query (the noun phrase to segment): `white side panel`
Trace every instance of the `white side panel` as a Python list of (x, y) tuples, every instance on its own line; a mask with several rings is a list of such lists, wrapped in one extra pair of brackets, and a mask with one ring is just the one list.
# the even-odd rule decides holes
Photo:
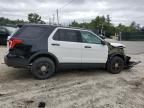
[[(91, 44), (83, 43), (82, 48), (82, 63), (106, 63), (108, 58), (108, 49), (107, 45), (103, 46), (105, 45), (99, 44)], [(89, 46), (92, 48), (85, 48), (85, 46)]]
[[(53, 38), (52, 38), (55, 33), (56, 32), (58, 28), (51, 34), (51, 35), (48, 40), (48, 51), (53, 54), (57, 57), (60, 63), (81, 63), (82, 61), (81, 54), (82, 56), (82, 44), (80, 43), (75, 42), (71, 42), (57, 41), (53, 40)], [(60, 46), (54, 46), (51, 44), (57, 44)]]
[[(82, 53), (81, 48), (81, 44), (77, 43), (69, 42), (53, 41), (51, 41), (50, 43), (49, 41), (49, 46), (50, 46), (48, 50), (49, 50), (49, 52), (55, 55), (58, 59), (60, 63), (81, 63), (81, 51)], [(61, 45), (59, 46), (54, 46), (50, 45), (53, 43)]]

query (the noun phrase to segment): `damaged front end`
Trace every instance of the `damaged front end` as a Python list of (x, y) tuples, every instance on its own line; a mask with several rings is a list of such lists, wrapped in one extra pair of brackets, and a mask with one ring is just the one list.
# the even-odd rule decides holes
[(107, 42), (107, 43), (109, 50), (109, 59), (110, 59), (114, 56), (119, 56), (123, 58), (124, 60), (124, 67), (125, 69), (129, 69), (138, 64), (142, 62), (140, 61), (136, 61), (138, 62), (132, 61), (131, 62), (131, 57), (127, 56), (126, 56), (124, 51), (125, 45), (118, 43), (111, 43)]
[(131, 57), (127, 56), (125, 58), (125, 68), (128, 69), (129, 69), (140, 63), (142, 62), (140, 61), (136, 61), (138, 62), (133, 61), (129, 61), (131, 60)]

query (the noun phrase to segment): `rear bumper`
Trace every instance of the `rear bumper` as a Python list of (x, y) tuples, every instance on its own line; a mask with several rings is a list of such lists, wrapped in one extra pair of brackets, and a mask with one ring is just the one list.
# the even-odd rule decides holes
[(19, 56), (9, 54), (5, 56), (4, 59), (5, 64), (10, 67), (20, 68), (24, 68), (28, 67), (29, 64), (27, 59), (24, 58)]

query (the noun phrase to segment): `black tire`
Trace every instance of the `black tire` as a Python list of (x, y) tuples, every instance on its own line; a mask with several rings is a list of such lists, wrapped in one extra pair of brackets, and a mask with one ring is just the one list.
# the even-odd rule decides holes
[(32, 74), (33, 74), (35, 78), (42, 80), (50, 78), (55, 72), (55, 64), (54, 63), (51, 59), (44, 57), (40, 58), (39, 58), (35, 60), (32, 64)]
[(110, 73), (114, 74), (118, 74), (119, 73), (123, 70), (124, 66), (124, 60), (121, 58), (117, 56), (113, 57), (107, 64), (107, 69)]

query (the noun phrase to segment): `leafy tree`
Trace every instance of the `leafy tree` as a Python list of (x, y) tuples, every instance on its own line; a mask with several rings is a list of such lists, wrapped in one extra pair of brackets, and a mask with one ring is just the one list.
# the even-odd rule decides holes
[(107, 17), (103, 16), (98, 16), (89, 23), (79, 23), (75, 21), (73, 22), (72, 23), (70, 26), (75, 27), (81, 27), (90, 29), (94, 29), (98, 31), (99, 33), (100, 34), (103, 30), (103, 33), (108, 37), (113, 36), (116, 34), (114, 33), (125, 32), (136, 32), (142, 30), (144, 31), (144, 28), (141, 30), (141, 28), (139, 24), (135, 24), (137, 23), (133, 21), (129, 26), (126, 26), (120, 23), (118, 26), (114, 26), (111, 22), (111, 20), (110, 15), (105, 16)]
[(109, 25), (111, 21), (110, 16), (111, 15), (107, 15), (106, 20)]
[(98, 16), (93, 20), (91, 21), (89, 26), (91, 29), (95, 29), (99, 30), (99, 33), (103, 32), (102, 31), (106, 33), (104, 34), (108, 37), (110, 37), (110, 36), (115, 34), (115, 28), (111, 22), (110, 16), (108, 14), (106, 18), (104, 17), (106, 16)]
[(17, 19), (18, 20), (11, 20), (7, 18), (1, 17), (0, 18), (0, 25), (13, 25), (22, 24), (26, 23), (26, 21)]
[(129, 28), (129, 32), (136, 32), (137, 30), (137, 25), (135, 21), (134, 21), (130, 24)]
[(28, 19), (29, 23), (34, 23), (39, 24), (37, 23), (45, 24), (45, 22), (41, 20), (41, 16), (36, 13), (32, 13), (28, 14)]
[(141, 29), (141, 31), (143, 31), (144, 33), (144, 25)]
[(116, 27), (118, 33), (119, 32), (137, 32), (141, 30), (141, 29), (139, 24), (135, 24), (137, 23), (133, 21), (129, 26), (127, 26), (120, 24)]
[(70, 26), (77, 27), (79, 26), (78, 22), (77, 22), (74, 20), (70, 25)]
[(137, 30), (140, 31), (141, 31), (141, 29), (140, 24), (137, 24), (136, 27)]
[(94, 30), (94, 29), (98, 31), (99, 34), (103, 33), (103, 35), (105, 31), (107, 37), (108, 37), (115, 34), (115, 27), (114, 27), (112, 23), (111, 25), (111, 20), (109, 15), (106, 16), (108, 17), (102, 16), (98, 16), (89, 23), (80, 23), (80, 24), (76, 22), (77, 21), (72, 22), (71, 26), (76, 27), (81, 27)]

